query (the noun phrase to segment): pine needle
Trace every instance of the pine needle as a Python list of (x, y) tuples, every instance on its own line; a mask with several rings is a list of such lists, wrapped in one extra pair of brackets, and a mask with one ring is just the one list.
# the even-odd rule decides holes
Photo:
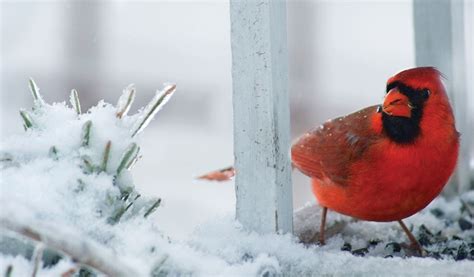
[(103, 159), (101, 167), (101, 171), (106, 171), (107, 167), (107, 165), (109, 158), (111, 146), (111, 141), (109, 140), (106, 145), (104, 152)]
[(129, 170), (135, 165), (138, 160), (140, 156), (138, 155), (140, 151), (140, 147), (138, 145), (138, 148), (135, 155), (134, 155), (128, 164), (127, 163), (126, 169)]
[(88, 174), (92, 174), (90, 173), (94, 172), (94, 166), (89, 156), (84, 156), (82, 157), (84, 168), (83, 166), (84, 172), (84, 173)]
[[(168, 260), (169, 256), (166, 254), (164, 254), (160, 259), (159, 261), (155, 263), (151, 272), (151, 276), (153, 277), (162, 276), (160, 275), (162, 272), (162, 268), (165, 262)], [(163, 276), (166, 276), (168, 274), (163, 274)]]
[(137, 121), (136, 125), (132, 129), (132, 138), (138, 134), (143, 131), (154, 117), (159, 110), (164, 106), (176, 90), (176, 85), (167, 85), (163, 91), (158, 91), (155, 96), (145, 108), (142, 112), (142, 114)]
[(24, 125), (25, 129), (32, 128), (34, 126), (33, 121), (30, 115), (27, 111), (24, 110), (20, 110), (20, 114), (23, 120)]
[(5, 275), (3, 276), (7, 277), (11, 277), (12, 275), (13, 270), (13, 266), (12, 265), (8, 265), (7, 270), (6, 268)]
[(76, 89), (72, 89), (70, 95), (70, 103), (78, 115), (82, 114), (81, 113), (81, 106), (80, 101), (78, 95), (78, 93)]
[(131, 143), (127, 148), (123, 155), (120, 163), (117, 169), (117, 175), (121, 175), (120, 174), (130, 163), (138, 154), (139, 148), (136, 143)]
[(81, 145), (84, 147), (88, 147), (89, 145), (90, 138), (90, 134), (92, 123), (93, 122), (89, 120), (83, 125), (82, 132), (82, 140)]
[(107, 223), (113, 225), (117, 223), (123, 215), (125, 213), (126, 209), (124, 206), (121, 206), (113, 212), (112, 216), (107, 219)]
[(128, 206), (120, 206), (107, 221), (108, 223), (113, 225), (114, 224), (118, 223), (127, 210), (129, 210), (132, 205), (133, 205), (135, 200), (136, 200), (142, 195), (138, 194), (131, 202), (126, 205)]
[(53, 159), (54, 160), (58, 160), (58, 151), (56, 147), (54, 146), (52, 146), (49, 150), (49, 154), (48, 152), (49, 157)]
[(121, 118), (124, 116), (126, 116), (130, 108), (134, 101), (135, 97), (136, 91), (134, 87), (134, 84), (131, 84), (125, 88), (117, 103), (117, 112), (116, 114), (117, 118)]
[(39, 93), (39, 89), (35, 82), (31, 77), (29, 80), (29, 87), (33, 97), (34, 103), (38, 106), (42, 106), (44, 105), (44, 101), (42, 98), (41, 94)]
[(127, 201), (129, 197), (132, 193), (133, 191), (133, 187), (127, 186), (122, 188), (120, 187), (119, 187), (121, 194), (120, 200), (121, 198), (123, 201)]
[(77, 178), (77, 186), (74, 190), (75, 193), (76, 191), (76, 193), (84, 191), (84, 190), (86, 186), (86, 185), (83, 180), (79, 178), (78, 180)]
[(161, 198), (158, 198), (146, 212), (145, 211), (144, 218), (146, 218), (151, 214), (160, 206), (161, 202)]

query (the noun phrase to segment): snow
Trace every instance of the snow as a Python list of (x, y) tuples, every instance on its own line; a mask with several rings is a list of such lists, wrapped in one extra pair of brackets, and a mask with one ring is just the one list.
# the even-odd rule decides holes
[[(12, 276), (30, 276), (32, 271), (32, 266), (30, 261), (21, 256), (15, 256), (15, 257), (7, 255), (0, 257), (0, 267), (1, 273), (6, 272), (7, 268), (11, 265), (13, 266), (12, 271)], [(39, 271), (37, 275), (38, 277), (59, 276), (63, 273), (71, 269), (71, 265), (69, 261), (62, 260), (53, 268), (45, 268)]]
[[(113, 223), (131, 220), (129, 224), (137, 228), (145, 221), (143, 217), (159, 199), (140, 196), (134, 190), (133, 179), (128, 171), (117, 173), (120, 165), (129, 167), (134, 158), (133, 154), (125, 160), (125, 151), (139, 142), (136, 138), (132, 138), (130, 130), (141, 118), (142, 114), (117, 118), (115, 107), (102, 101), (86, 113), (78, 116), (75, 110), (67, 107), (65, 103), (47, 104), (35, 107), (31, 114), (34, 125), (21, 135), (14, 135), (2, 142), (0, 152), (2, 157), (0, 187), (0, 201), (2, 205), (0, 216), (4, 225), (13, 214), (16, 222), (22, 222), (40, 229), (47, 234), (59, 234), (63, 231), (70, 235), (57, 236), (59, 240), (70, 236), (81, 237), (112, 249), (121, 247), (129, 251), (134, 248), (121, 246), (122, 241), (114, 241), (122, 230)], [(105, 149), (108, 141), (112, 141), (106, 169), (99, 166), (103, 163)], [(150, 222), (142, 231), (154, 234), (145, 237), (161, 237)], [(132, 251), (133, 257), (140, 257), (140, 261), (148, 261), (144, 255), (139, 255)], [(122, 201), (124, 192), (131, 192), (127, 199)], [(145, 270), (149, 270), (150, 265), (139, 265)], [(90, 136), (85, 132), (90, 122)], [(134, 153), (138, 156), (138, 147), (134, 147)], [(124, 208), (130, 205), (129, 209), (122, 214)], [(139, 218), (137, 222), (132, 222), (135, 217)], [(135, 243), (129, 239), (127, 244)], [(72, 246), (73, 250), (80, 246)], [(56, 150), (51, 152), (53, 146)], [(121, 254), (125, 257), (129, 254)]]
[[(127, 149), (134, 144), (141, 145), (143, 139), (140, 135), (132, 138), (130, 130), (142, 120), (149, 121), (149, 109), (142, 110), (138, 114), (116, 118), (117, 108), (102, 101), (85, 113), (78, 116), (75, 109), (67, 107), (65, 103), (45, 104), (30, 113), (35, 126), (20, 134), (11, 136), (0, 143), (0, 222), (3, 227), (13, 221), (42, 233), (46, 244), (73, 253), (88, 253), (83, 249), (94, 249), (93, 255), (135, 272), (137, 276), (149, 276), (150, 272), (157, 274), (209, 276), (338, 275), (462, 275), (469, 276), (474, 265), (472, 253), (460, 261), (455, 261), (452, 255), (442, 254), (440, 259), (410, 257), (410, 253), (403, 248), (395, 252), (391, 243), (402, 244), (408, 240), (396, 223), (379, 223), (359, 221), (332, 212), (328, 213), (328, 236), (326, 245), (299, 243), (299, 237), (305, 240), (312, 237), (319, 228), (321, 210), (316, 203), (310, 203), (295, 211), (294, 223), (295, 235), (285, 234), (262, 235), (246, 231), (234, 218), (234, 212), (216, 198), (215, 203), (179, 203), (180, 197), (191, 191), (173, 189), (172, 180), (159, 181), (156, 191), (163, 190), (164, 206), (157, 209), (150, 217), (144, 218), (143, 213), (156, 198), (142, 196), (114, 223), (109, 219), (121, 203), (118, 199), (125, 188), (135, 188), (134, 177), (131, 171), (115, 176)], [(462, 230), (458, 222), (462, 217), (473, 223), (459, 197), (450, 201), (439, 198), (422, 212), (405, 220), (416, 236), (422, 236), (422, 224), (433, 233), (440, 231), (448, 238), (447, 242), (433, 242), (424, 247), (431, 253), (440, 252), (448, 246), (459, 252), (462, 243), (474, 243), (474, 228)], [(3, 251), (0, 260), (0, 275), (12, 264), (12, 276), (31, 275), (32, 263), (27, 258)], [(39, 276), (57, 276), (76, 266), (69, 258), (63, 258), (57, 265), (39, 270)], [(218, 186), (232, 194), (231, 184), (214, 184), (202, 182), (195, 182), (188, 185), (199, 188), (201, 194), (211, 194)], [(88, 147), (81, 146), (84, 123), (92, 121)], [(96, 169), (102, 162), (107, 141), (112, 141), (106, 171)], [(10, 230), (1, 232), (0, 250), (8, 238), (19, 237)], [(363, 257), (340, 249), (346, 244), (353, 250), (368, 248)], [(474, 204), (474, 192), (469, 192), (462, 197), (465, 203)], [(84, 167), (83, 161), (86, 155), (94, 166), (91, 173)], [(195, 220), (195, 215), (200, 217), (201, 224), (194, 228), (187, 222)], [(187, 136), (175, 142), (182, 145), (191, 138)], [(177, 236), (175, 230), (180, 227), (187, 229)], [(57, 155), (51, 155), (51, 146), (56, 146)], [(167, 148), (153, 140), (153, 147)], [(162, 159), (172, 158), (172, 153), (157, 158)], [(440, 210), (444, 213), (437, 216), (434, 210)], [(146, 170), (153, 170), (156, 165), (150, 165)], [(173, 221), (173, 228), (166, 226)], [(119, 108), (125, 107), (122, 100)], [(144, 150), (140, 155), (148, 155)], [(178, 208), (182, 214), (177, 216)], [(194, 194), (188, 197), (200, 197)]]

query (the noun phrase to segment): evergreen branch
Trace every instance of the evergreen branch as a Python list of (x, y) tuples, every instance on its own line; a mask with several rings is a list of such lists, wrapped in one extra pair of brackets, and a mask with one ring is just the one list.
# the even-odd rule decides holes
[(39, 89), (35, 82), (31, 77), (29, 80), (29, 87), (33, 97), (34, 103), (38, 106), (42, 106), (44, 105), (44, 101), (42, 98), (41, 94), (39, 93)]
[(20, 110), (20, 114), (23, 120), (25, 129), (26, 129), (34, 127), (34, 124), (32, 119), (30, 115), (27, 111), (23, 110)]
[(92, 123), (93, 122), (89, 120), (83, 125), (82, 132), (82, 140), (81, 144), (83, 147), (87, 147), (89, 146), (90, 136), (91, 129)]
[(107, 165), (109, 158), (111, 146), (111, 141), (109, 140), (106, 145), (104, 152), (103, 159), (101, 167), (101, 171), (106, 171), (107, 167)]
[(29, 225), (18, 221), (13, 217), (0, 216), (0, 227), (7, 230), (28, 238), (35, 241), (43, 243), (48, 247), (56, 250), (67, 255), (79, 264), (90, 268), (109, 276), (139, 276), (135, 270), (127, 265), (127, 263), (118, 257), (110, 250), (90, 240), (86, 239), (82, 236), (70, 233), (66, 233), (57, 228), (40, 228), (35, 225), (35, 227)]
[(76, 89), (72, 89), (70, 95), (70, 103), (78, 115), (82, 114), (81, 113), (81, 106), (80, 101), (78, 95), (78, 93)]
[(157, 113), (167, 102), (175, 91), (177, 86), (175, 84), (166, 86), (164, 90), (156, 93), (155, 96), (145, 108), (142, 112), (142, 114), (137, 121), (137, 122), (132, 129), (132, 138), (144, 130)]
[(127, 148), (121, 160), (117, 169), (117, 175), (121, 175), (120, 174), (134, 158), (135, 157), (138, 155), (139, 148), (136, 143), (131, 143)]
[(158, 198), (146, 212), (145, 211), (144, 218), (146, 218), (151, 214), (160, 206), (161, 202), (161, 198)]
[(131, 84), (125, 88), (117, 103), (117, 111), (116, 116), (117, 118), (121, 118), (124, 116), (126, 116), (130, 108), (134, 101), (135, 97), (136, 91), (134, 87), (134, 84)]

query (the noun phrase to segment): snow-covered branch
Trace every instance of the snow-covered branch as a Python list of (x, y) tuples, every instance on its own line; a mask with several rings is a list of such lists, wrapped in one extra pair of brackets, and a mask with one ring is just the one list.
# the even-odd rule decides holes
[(13, 218), (9, 218), (2, 216), (0, 219), (0, 228), (7, 230), (44, 244), (48, 247), (63, 253), (70, 257), (78, 263), (91, 268), (109, 276), (138, 276), (137, 272), (118, 257), (110, 250), (80, 236), (72, 233), (64, 232), (56, 228), (52, 228), (33, 226), (17, 221)]

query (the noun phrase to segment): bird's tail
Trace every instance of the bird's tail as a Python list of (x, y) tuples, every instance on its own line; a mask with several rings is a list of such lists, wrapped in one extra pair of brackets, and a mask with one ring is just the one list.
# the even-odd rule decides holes
[[(236, 173), (234, 166), (230, 166), (225, 168), (207, 173), (196, 178), (199, 179), (204, 180), (221, 182), (228, 181), (232, 180), (235, 177)], [(295, 167), (295, 166), (292, 162), (292, 171)]]
[(222, 169), (210, 172), (201, 176), (197, 177), (197, 179), (213, 181), (217, 181), (220, 182), (232, 180), (236, 173), (234, 168), (235, 167), (231, 166)]

